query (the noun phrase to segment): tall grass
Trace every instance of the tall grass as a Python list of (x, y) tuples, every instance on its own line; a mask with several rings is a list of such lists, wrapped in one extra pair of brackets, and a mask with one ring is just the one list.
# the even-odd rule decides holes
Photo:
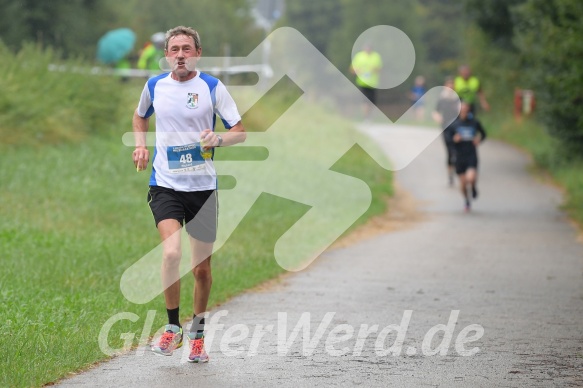
[[(116, 78), (93, 76), (88, 74), (89, 65), (80, 60), (64, 63), (60, 61), (58, 53), (50, 49), (43, 50), (32, 44), (25, 44), (18, 53), (13, 53), (0, 40), (0, 74), (0, 124), (0, 135), (2, 144), (54, 144), (64, 140), (79, 140), (90, 134), (104, 129), (116, 122), (121, 99), (122, 86)], [(50, 65), (63, 65), (62, 70), (54, 71), (48, 70)]]

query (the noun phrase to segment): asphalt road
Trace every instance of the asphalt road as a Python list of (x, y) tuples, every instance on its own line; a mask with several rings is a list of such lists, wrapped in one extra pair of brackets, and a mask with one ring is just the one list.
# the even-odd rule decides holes
[[(181, 350), (167, 358), (138, 350), (104, 363), (91, 370), (60, 382), (60, 386), (194, 386), (211, 387), (234, 386), (270, 387), (327, 386), (466, 387), (554, 387), (583, 386), (583, 245), (577, 242), (577, 232), (559, 209), (561, 194), (557, 189), (539, 182), (528, 171), (528, 159), (524, 154), (500, 142), (488, 141), (480, 148), (480, 196), (471, 214), (464, 214), (460, 193), (447, 186), (442, 139), (435, 140), (412, 164), (396, 174), (399, 185), (418, 200), (418, 210), (425, 216), (411, 227), (366, 239), (348, 247), (329, 250), (304, 271), (287, 275), (270, 286), (244, 294), (213, 310), (211, 316), (219, 321), (208, 325), (211, 362), (200, 365), (185, 363), (187, 353)], [(429, 129), (391, 129), (372, 125), (366, 130), (380, 145), (389, 149), (394, 136), (406, 130), (418, 137), (434, 136)]]

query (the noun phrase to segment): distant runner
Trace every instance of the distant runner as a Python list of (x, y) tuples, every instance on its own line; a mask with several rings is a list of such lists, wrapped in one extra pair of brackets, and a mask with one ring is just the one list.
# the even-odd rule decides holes
[(164, 57), (165, 33), (161, 32), (157, 32), (151, 36), (150, 41), (143, 49), (139, 57), (137, 64), (138, 69), (145, 70), (151, 70), (152, 73), (159, 73), (161, 69), (159, 61)]
[[(350, 68), (350, 72), (356, 75), (355, 83), (359, 89), (370, 102), (376, 105), (376, 90), (379, 84), (380, 78), (380, 74), (383, 64), (382, 59), (379, 53), (375, 51), (373, 51), (371, 46), (368, 44), (364, 46), (363, 50), (357, 53), (352, 60)], [(364, 118), (366, 120), (370, 119), (371, 107), (368, 103), (363, 105)]]
[(425, 113), (424, 104), (422, 98), (426, 92), (425, 77), (420, 75), (415, 78), (414, 84), (409, 93), (409, 99), (411, 103), (413, 110), (413, 115), (417, 121), (423, 121)]
[[(440, 95), (434, 112), (433, 113), (433, 119), (439, 124), (441, 129), (443, 129), (443, 138), (445, 143), (447, 156), (446, 161), (449, 185), (453, 187), (454, 181), (454, 171), (456, 157), (455, 154), (455, 144), (453, 141), (453, 124), (458, 115), (459, 109), (459, 101), (457, 93), (452, 90), (454, 86), (454, 82), (452, 77), (447, 77), (443, 85), (448, 88), (443, 90)], [(444, 127), (445, 122), (453, 123), (448, 126)]]
[(478, 120), (473, 117), (470, 112), (471, 108), (467, 102), (462, 102), (459, 118), (453, 123), (451, 128), (452, 140), (455, 145), (456, 158), (455, 165), (456, 172), (460, 180), (460, 188), (465, 201), (465, 211), (469, 212), (471, 208), (470, 198), (476, 199), (478, 195), (477, 186), (477, 173), (478, 163), (477, 146), (486, 138), (486, 134), (482, 126)]
[(482, 109), (487, 112), (490, 110), (489, 104), (483, 92), (481, 83), (478, 78), (472, 75), (470, 67), (467, 65), (461, 65), (458, 70), (459, 74), (454, 81), (454, 90), (458, 93), (459, 97), (463, 102), (467, 102), (470, 106), (472, 114), (476, 115), (476, 103), (478, 99)]

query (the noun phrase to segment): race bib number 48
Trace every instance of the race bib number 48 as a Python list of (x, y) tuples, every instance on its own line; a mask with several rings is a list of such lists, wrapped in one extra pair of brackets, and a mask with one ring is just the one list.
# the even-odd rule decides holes
[(172, 173), (176, 173), (199, 170), (204, 168), (205, 161), (202, 156), (199, 142), (181, 146), (173, 146), (167, 147), (167, 154), (169, 171)]

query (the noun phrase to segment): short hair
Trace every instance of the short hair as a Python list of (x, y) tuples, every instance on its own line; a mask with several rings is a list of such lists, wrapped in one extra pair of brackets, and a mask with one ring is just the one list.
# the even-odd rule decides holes
[(165, 35), (165, 45), (164, 49), (167, 50), (168, 48), (168, 43), (170, 38), (181, 35), (185, 35), (193, 38), (196, 51), (201, 48), (201, 45), (199, 33), (197, 31), (190, 27), (181, 26), (177, 26), (167, 31)]

